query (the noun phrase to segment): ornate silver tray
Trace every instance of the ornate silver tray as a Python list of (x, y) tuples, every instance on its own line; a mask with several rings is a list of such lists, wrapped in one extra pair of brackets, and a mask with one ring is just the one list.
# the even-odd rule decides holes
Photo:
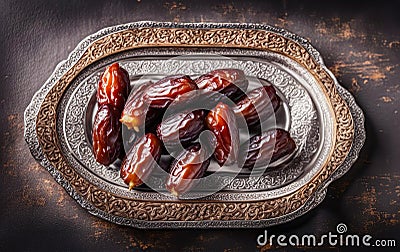
[[(50, 78), (34, 96), (25, 113), (25, 138), (34, 157), (79, 204), (93, 214), (115, 223), (143, 228), (214, 227), (263, 227), (289, 221), (305, 213), (316, 206), (323, 200), (329, 183), (346, 173), (356, 159), (365, 139), (364, 120), (362, 112), (348, 91), (341, 87), (330, 71), (326, 68), (320, 55), (305, 39), (284, 30), (269, 26), (252, 24), (190, 24), (137, 22), (104, 29), (84, 39), (70, 55), (67, 60), (60, 63)], [(273, 84), (284, 103), (271, 124), (289, 130), (297, 145), (297, 153), (290, 161), (268, 170), (260, 176), (250, 176), (246, 174), (224, 175), (234, 171), (227, 170), (219, 176), (211, 176), (207, 182), (201, 182), (197, 187), (207, 189), (210, 182), (222, 190), (211, 194), (191, 194), (185, 199), (178, 200), (162, 192), (164, 178), (155, 174), (148, 183), (153, 190), (146, 188), (129, 191), (119, 178), (117, 166), (105, 167), (95, 162), (91, 149), (91, 124), (95, 110), (95, 88), (103, 68), (116, 60), (129, 71), (132, 85), (138, 85), (146, 79), (157, 79), (169, 74), (183, 73), (195, 76), (217, 68), (238, 68), (243, 70), (248, 78), (251, 86), (264, 81)]]

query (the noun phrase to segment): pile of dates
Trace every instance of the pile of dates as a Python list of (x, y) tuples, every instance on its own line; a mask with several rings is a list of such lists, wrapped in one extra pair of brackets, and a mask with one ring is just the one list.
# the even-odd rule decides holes
[[(277, 128), (262, 132), (260, 125), (278, 110), (281, 104), (281, 100), (272, 85), (265, 85), (247, 92), (248, 82), (243, 71), (236, 69), (217, 69), (194, 79), (186, 75), (169, 76), (155, 82), (142, 83), (131, 90), (129, 76), (126, 70), (120, 67), (118, 63), (114, 63), (105, 70), (100, 79), (97, 91), (98, 108), (92, 130), (93, 150), (97, 162), (107, 166), (119, 158), (123, 159), (120, 170), (120, 176), (131, 189), (140, 185), (147, 179), (160, 161), (161, 155), (169, 155), (168, 151), (178, 146), (182, 147), (166, 170), (170, 173), (166, 182), (166, 188), (177, 198), (191, 189), (196, 179), (203, 177), (212, 159), (222, 166), (236, 163), (243, 169), (250, 169), (265, 166), (272, 162), (291, 155), (297, 147), (287, 131)], [(122, 143), (122, 124), (135, 131), (138, 137), (126, 155)], [(239, 139), (239, 129), (246, 127), (256, 133), (242, 144)], [(199, 144), (199, 135), (205, 131), (209, 131), (209, 147)], [(187, 109), (192, 102), (212, 104), (209, 109)], [(184, 95), (199, 90), (204, 91), (199, 95)], [(239, 123), (239, 116), (244, 123)], [(165, 115), (167, 108), (169, 113)]]

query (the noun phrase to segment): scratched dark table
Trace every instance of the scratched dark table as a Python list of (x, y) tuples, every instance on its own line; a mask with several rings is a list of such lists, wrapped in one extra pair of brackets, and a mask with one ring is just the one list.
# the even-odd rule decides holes
[[(1, 155), (0, 184), (0, 251), (20, 250), (27, 251), (45, 250), (56, 251), (76, 250), (95, 251), (247, 251), (268, 250), (269, 246), (259, 247), (255, 239), (267, 229), (269, 234), (313, 234), (317, 236), (335, 231), (338, 223), (346, 223), (349, 234), (369, 234), (375, 239), (396, 239), (400, 247), (400, 112), (400, 29), (399, 1), (352, 2), (348, 1), (258, 1), (195, 1), (191, 2), (175, 1), (97, 1), (53, 1), (49, 0), (27, 1), (2, 0), (0, 4), (1, 13), (0, 34), (1, 81), (0, 102)], [(91, 215), (81, 208), (53, 179), (48, 172), (34, 161), (23, 138), (23, 112), (34, 94), (51, 74), (57, 63), (66, 58), (75, 46), (87, 36), (105, 27), (140, 20), (191, 22), (254, 22), (274, 25), (285, 28), (309, 39), (322, 54), (326, 64), (343, 86), (350, 90), (365, 113), (366, 119), (367, 140), (358, 160), (349, 173), (331, 185), (323, 203), (304, 216), (289, 223), (264, 229), (170, 230), (139, 230), (112, 224)], [(321, 248), (299, 247), (283, 248), (275, 245), (271, 248), (280, 248), (286, 251), (298, 250), (325, 251), (353, 250), (331, 246)]]

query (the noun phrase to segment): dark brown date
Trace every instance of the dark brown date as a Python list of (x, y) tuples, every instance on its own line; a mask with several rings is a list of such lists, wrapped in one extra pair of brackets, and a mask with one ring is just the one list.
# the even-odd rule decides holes
[(186, 149), (186, 150), (179, 154), (175, 161), (171, 164), (170, 173), (166, 183), (166, 187), (174, 196), (178, 197), (188, 191), (194, 186), (197, 179), (202, 177), (205, 171), (208, 167), (210, 163), (210, 159), (207, 156), (207, 152), (205, 149), (201, 148), (200, 144), (196, 143)]
[(128, 152), (121, 165), (120, 176), (129, 187), (129, 190), (142, 184), (149, 176), (156, 166), (158, 161), (160, 160), (161, 152), (161, 142), (155, 135), (151, 133), (147, 133), (139, 139), (137, 141), (131, 148)]
[(149, 86), (145, 93), (144, 97), (144, 101), (152, 107), (150, 108), (163, 109), (167, 107), (175, 100), (179, 101), (182, 97), (182, 95), (186, 93), (197, 89), (197, 87), (193, 80), (189, 76), (183, 75), (172, 76), (166, 77)]
[(270, 85), (257, 88), (247, 93), (247, 95), (240, 99), (233, 108), (234, 112), (237, 117), (243, 116), (248, 126), (256, 125), (263, 121), (267, 119), (276, 112), (280, 105), (281, 101), (275, 90), (273, 86)]
[(186, 145), (190, 142), (198, 138), (199, 135), (203, 130), (205, 126), (204, 121), (205, 114), (203, 110), (197, 110), (190, 112), (181, 112), (172, 115), (167, 118), (160, 123), (157, 128), (157, 135), (167, 148), (177, 146), (180, 141), (182, 145)]
[[(199, 89), (203, 89), (209, 91), (213, 91), (218, 92), (234, 100), (238, 96), (243, 92), (247, 90), (248, 85), (248, 81), (245, 76), (243, 71), (238, 69), (217, 69), (205, 74), (200, 76), (195, 81)], [(215, 99), (214, 96), (211, 98)]]
[(107, 104), (115, 107), (121, 112), (123, 109), (127, 98), (129, 93), (130, 85), (129, 76), (126, 70), (120, 67), (118, 63), (114, 63), (106, 69), (102, 75), (98, 84), (97, 95), (97, 101), (99, 106)]
[(237, 126), (235, 115), (232, 109), (224, 103), (219, 102), (216, 107), (209, 112), (206, 118), (206, 124), (209, 130), (211, 130), (215, 136), (216, 142), (216, 146), (214, 152), (214, 157), (220, 166), (225, 165), (230, 165), (235, 162), (237, 157), (239, 145), (239, 132)]
[(238, 161), (239, 166), (252, 170), (251, 169), (258, 167), (265, 166), (281, 158), (291, 154), (295, 151), (296, 145), (294, 141), (290, 136), (288, 132), (282, 129), (273, 129), (260, 134), (256, 135), (250, 138), (247, 142), (242, 144), (239, 151), (240, 155)]
[(95, 156), (96, 161), (104, 165), (109, 165), (115, 161), (118, 157), (122, 149), (122, 144), (121, 123), (118, 121), (120, 112), (114, 107), (110, 105), (103, 105), (99, 107), (96, 115), (92, 130), (93, 147), (93, 151)]
[(147, 127), (149, 124), (153, 124), (158, 114), (156, 110), (149, 107), (149, 105), (144, 102), (143, 97), (148, 87), (152, 85), (152, 82), (147, 82), (137, 87), (132, 90), (123, 109), (120, 121), (130, 129), (134, 128), (133, 129), (138, 132), (145, 126)]

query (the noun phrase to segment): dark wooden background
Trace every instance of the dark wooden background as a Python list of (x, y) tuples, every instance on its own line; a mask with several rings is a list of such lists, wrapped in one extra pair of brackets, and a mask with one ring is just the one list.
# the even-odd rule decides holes
[[(399, 1), (309, 1), (190, 1), (104, 1), (52, 0), (22, 1), (3, 0), (0, 4), (0, 59), (0, 108), (1, 164), (0, 175), (0, 250), (64, 250), (113, 251), (130, 250), (167, 251), (248, 251), (267, 250), (269, 247), (257, 247), (256, 238), (263, 233), (263, 229), (203, 230), (140, 230), (115, 225), (92, 216), (81, 208), (46, 171), (33, 160), (23, 138), (23, 112), (34, 94), (50, 75), (58, 62), (64, 59), (82, 39), (104, 27), (141, 20), (192, 22), (253, 22), (270, 24), (285, 28), (309, 39), (322, 54), (328, 67), (345, 87), (350, 90), (364, 111), (366, 118), (367, 140), (359, 159), (349, 173), (331, 185), (325, 200), (319, 207), (295, 221), (267, 229), (269, 234), (322, 234), (335, 231), (338, 223), (346, 223), (349, 233), (370, 234), (375, 238), (396, 239), (400, 247), (400, 139), (399, 135), (400, 123), (400, 65)], [(290, 251), (308, 249), (318, 252), (321, 248), (285, 248)], [(338, 251), (336, 247), (325, 247), (326, 251)]]

